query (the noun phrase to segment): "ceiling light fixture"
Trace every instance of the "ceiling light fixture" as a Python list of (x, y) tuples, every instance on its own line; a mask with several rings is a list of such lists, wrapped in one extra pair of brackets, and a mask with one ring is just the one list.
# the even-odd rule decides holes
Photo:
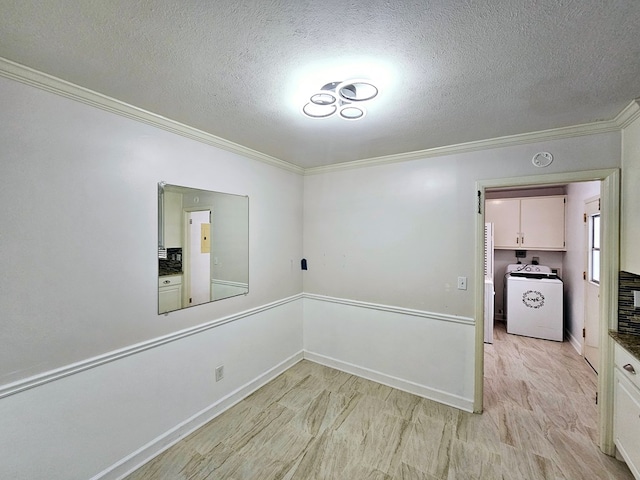
[(373, 99), (378, 95), (379, 91), (377, 87), (368, 81), (362, 80), (348, 80), (341, 82), (331, 82), (323, 86), (320, 90), (309, 97), (310, 101), (303, 106), (302, 111), (305, 115), (311, 118), (328, 118), (338, 113), (340, 117), (346, 120), (357, 120), (363, 118), (366, 113), (366, 109), (361, 105)]

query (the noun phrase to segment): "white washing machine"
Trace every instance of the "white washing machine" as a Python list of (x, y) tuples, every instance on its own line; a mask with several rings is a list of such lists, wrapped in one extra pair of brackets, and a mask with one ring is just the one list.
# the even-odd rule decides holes
[(558, 341), (563, 341), (563, 282), (548, 266), (536, 265), (512, 264), (507, 266), (505, 277), (505, 286), (507, 333), (543, 339)]

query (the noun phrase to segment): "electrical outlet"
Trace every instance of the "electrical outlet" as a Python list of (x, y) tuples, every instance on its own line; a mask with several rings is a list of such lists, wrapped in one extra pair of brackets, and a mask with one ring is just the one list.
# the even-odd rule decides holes
[(467, 290), (467, 277), (460, 276), (458, 279), (457, 288), (460, 290)]
[(221, 365), (215, 368), (215, 377), (216, 383), (224, 378), (224, 365)]

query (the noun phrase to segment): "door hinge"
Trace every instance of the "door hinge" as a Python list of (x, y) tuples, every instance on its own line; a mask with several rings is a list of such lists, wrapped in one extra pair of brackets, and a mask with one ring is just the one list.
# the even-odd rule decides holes
[(477, 192), (477, 202), (478, 214), (480, 214), (482, 213), (481, 206), (482, 205), (481, 198), (481, 192), (479, 189)]
[(583, 215), (583, 220), (585, 224), (587, 221), (587, 215), (585, 212)]
[(595, 399), (596, 406), (598, 403), (598, 392), (596, 392)]
[(598, 211), (602, 210), (601, 209), (601, 199), (598, 199)]
[(189, 298), (189, 302), (191, 305), (192, 301), (192, 298)]
[(584, 270), (583, 272), (583, 280), (586, 280), (587, 278), (586, 272)]
[(586, 337), (586, 330), (584, 327), (582, 331), (582, 336), (585, 337)]
[(193, 224), (193, 220), (191, 219), (189, 219), (189, 224), (192, 225)]

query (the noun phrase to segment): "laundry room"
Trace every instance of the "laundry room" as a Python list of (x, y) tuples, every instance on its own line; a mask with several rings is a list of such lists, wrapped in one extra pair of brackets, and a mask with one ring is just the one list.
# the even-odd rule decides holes
[(493, 300), (492, 305), (485, 305), (485, 343), (493, 343), (493, 329), (502, 328), (508, 334), (568, 343), (597, 370), (597, 354), (590, 360), (589, 355), (590, 344), (597, 340), (600, 230), (599, 205), (600, 182), (594, 181), (535, 187), (505, 188), (486, 190), (485, 209), (487, 256), (485, 282), (485, 304)]

